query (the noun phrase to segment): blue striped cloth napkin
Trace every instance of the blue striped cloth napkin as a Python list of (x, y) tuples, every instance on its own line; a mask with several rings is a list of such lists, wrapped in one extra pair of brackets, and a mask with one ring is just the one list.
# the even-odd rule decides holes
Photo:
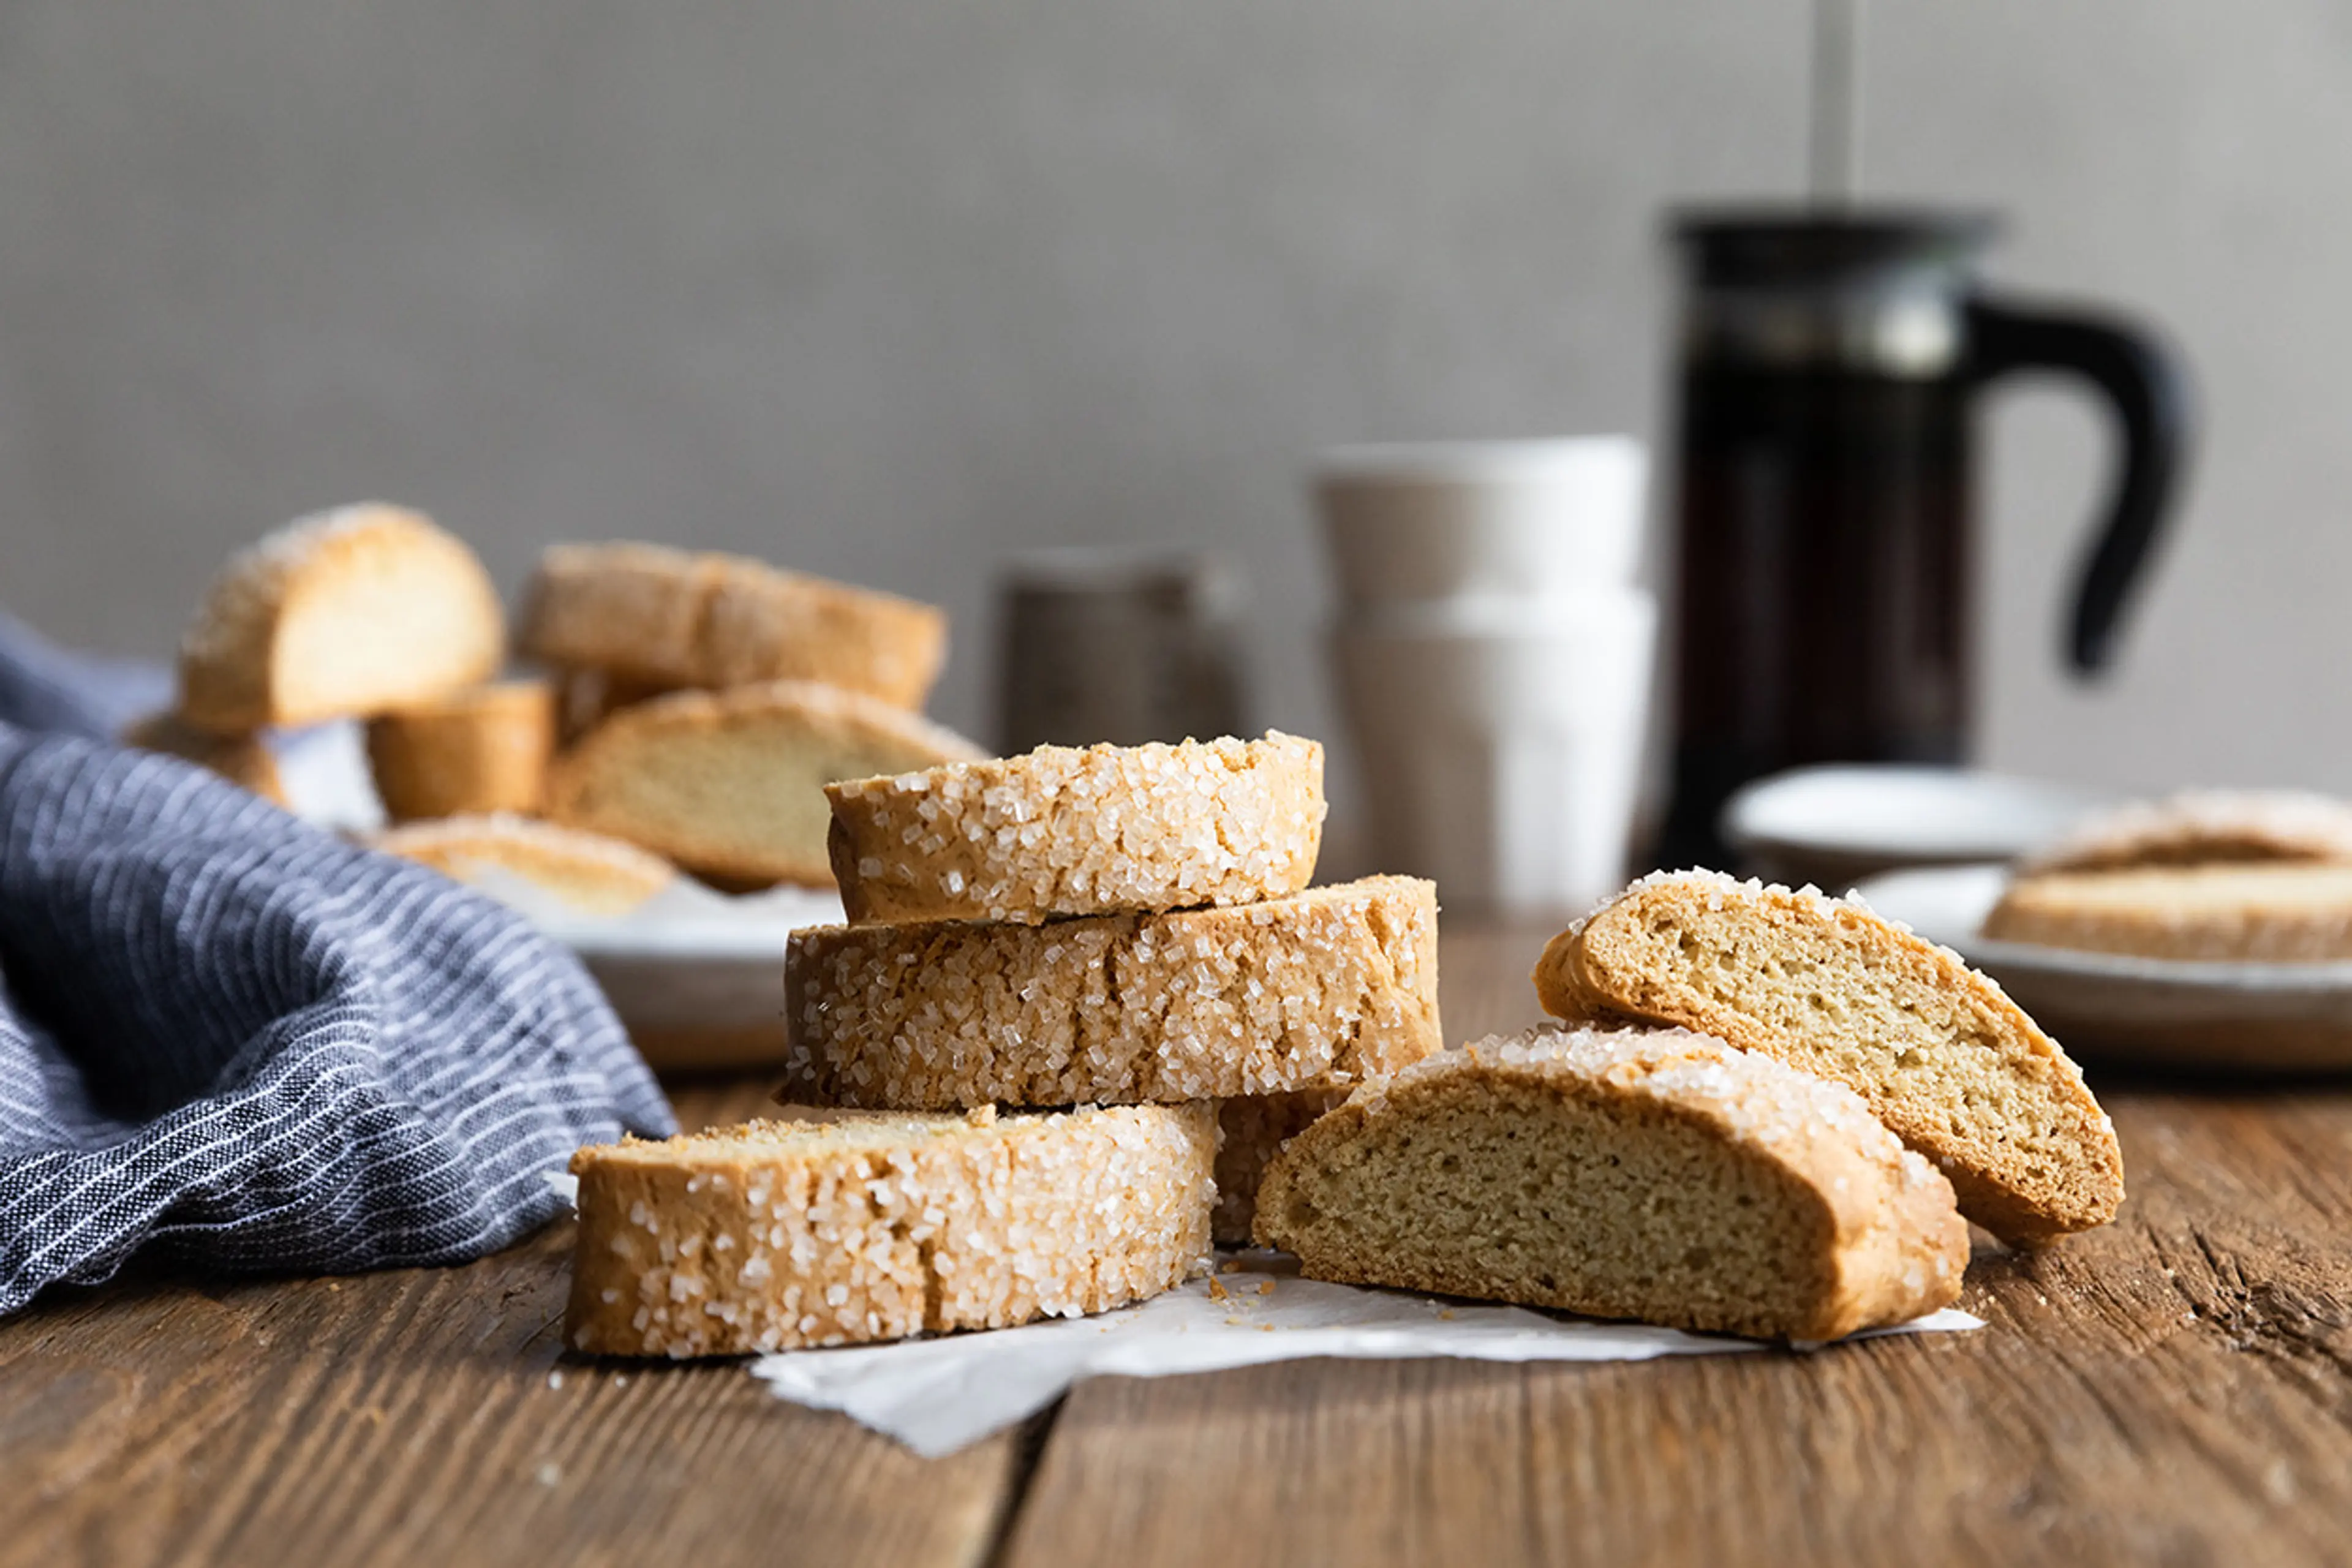
[(0, 616), (0, 1315), (17, 1310), (50, 1283), (100, 1281), (142, 1252), (214, 1270), (328, 1272), (466, 1260), (510, 1244), (562, 1209), (545, 1179), (581, 1144), (676, 1130), (666, 1100), (578, 961), (504, 907), (423, 868), (347, 844), (191, 765), (84, 738), (111, 732), (131, 699), (121, 670), (77, 660)]

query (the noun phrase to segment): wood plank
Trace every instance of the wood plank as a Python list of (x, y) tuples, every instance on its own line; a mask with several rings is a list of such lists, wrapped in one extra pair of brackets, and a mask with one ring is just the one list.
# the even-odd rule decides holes
[[(1990, 1323), (1977, 1335), (1890, 1340), (1830, 1349), (1595, 1367), (1314, 1362), (1166, 1381), (1103, 1380), (1082, 1385), (1066, 1403), (1007, 1547), (1010, 1563), (1163, 1563), (1226, 1559), (1361, 1563), (1597, 1562), (2341, 1562), (2352, 1480), (2352, 1094), (2200, 1096), (2146, 1090), (2108, 1095), (2126, 1148), (2132, 1194), (2117, 1224), (2037, 1255), (1979, 1254), (1963, 1302)], [(1450, 1037), (1507, 1024), (1500, 936), (1450, 940), (1445, 956)]]
[[(568, 1222), (499, 1256), (464, 1268), (288, 1281), (205, 1282), (152, 1277), (47, 1297), (0, 1332), (0, 1564), (306, 1562), (767, 1563), (782, 1553), (827, 1563), (969, 1563), (987, 1554), (1022, 1466), (1016, 1437), (999, 1438), (931, 1465), (844, 1420), (777, 1402), (734, 1363), (687, 1365), (579, 1362), (559, 1344), (571, 1233)], [(763, 1085), (703, 1083), (673, 1094), (687, 1125), (739, 1120), (764, 1105)]]

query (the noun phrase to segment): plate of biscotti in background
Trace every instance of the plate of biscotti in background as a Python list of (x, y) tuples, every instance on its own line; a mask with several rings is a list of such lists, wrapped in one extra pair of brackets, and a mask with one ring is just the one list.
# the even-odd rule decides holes
[(939, 608), (740, 558), (633, 543), (558, 544), (545, 550), (513, 630), (483, 563), (459, 537), (417, 512), (372, 502), (298, 520), (233, 557), (214, 581), (184, 638), (175, 707), (131, 727), (126, 741), (200, 763), (266, 797), (507, 899), (581, 953), (651, 1061), (668, 1068), (780, 1063), (784, 1052), (779, 963), (791, 929), (843, 918), (827, 847), (825, 783), (982, 757), (984, 749), (920, 715), (947, 653), (947, 619)]
[(2315, 1072), (2352, 1069), (2352, 804), (2299, 792), (2198, 791), (2097, 812), (2061, 841), (2017, 864), (1915, 869), (1868, 879), (1860, 890), (1872, 906), (1966, 955), (2080, 1055), (2155, 1066), (2222, 1071)]

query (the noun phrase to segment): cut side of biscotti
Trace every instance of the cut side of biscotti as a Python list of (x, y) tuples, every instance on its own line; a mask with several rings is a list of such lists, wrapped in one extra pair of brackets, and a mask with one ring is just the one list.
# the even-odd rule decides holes
[(2305, 791), (2188, 791), (2161, 800), (2130, 802), (2096, 814), (2046, 850), (2029, 858), (2023, 868), (2032, 873), (2279, 862), (2352, 862), (2352, 803)]
[(809, 928), (792, 933), (786, 953), (787, 1097), (814, 1103), (943, 1110), (982, 1105), (1163, 1102), (1349, 1087), (1440, 1049), (1434, 884), (1385, 876), (1240, 907), (1080, 918), (1040, 925), (948, 922)]
[(557, 759), (550, 773), (544, 810), (552, 820), (637, 843), (707, 877), (741, 887), (789, 882), (824, 887), (832, 879), (825, 838), (832, 816), (822, 786), (838, 779), (918, 769), (985, 755), (977, 744), (906, 711), (854, 692), (805, 681), (779, 681), (716, 692), (683, 691), (624, 709)]
[(474, 814), (535, 812), (540, 807), (555, 744), (555, 694), (545, 680), (516, 680), (465, 689), (380, 714), (367, 724), (366, 743), (373, 782), (387, 816), (395, 822)]
[(429, 819), (386, 830), (369, 840), (374, 848), (424, 864), (456, 880), (493, 889), (501, 877), (520, 879), (588, 912), (620, 914), (638, 906), (675, 881), (677, 872), (667, 861), (621, 840), (509, 815), (492, 814)]
[(830, 784), (832, 865), (850, 921), (1010, 920), (1034, 923), (1055, 917), (1243, 903), (1297, 892), (1312, 880), (1325, 812), (1322, 747), (1317, 742), (1271, 731), (1262, 739), (1077, 749), (1047, 745), (1016, 757)]
[(122, 732), (122, 743), (136, 749), (167, 754), (195, 763), (280, 806), (288, 805), (288, 798), (274, 752), (261, 734), (218, 735), (194, 728), (169, 710), (138, 721)]
[(506, 653), (503, 614), (490, 578), (470, 548), (419, 513), (370, 502), (307, 518), (281, 529), (234, 557), (214, 581), (181, 648), (179, 713), (196, 728), (227, 735), (373, 713), (479, 684), (497, 671)]
[(2129, 955), (2187, 961), (2312, 963), (2352, 961), (2352, 864), (2273, 862), (2034, 875), (2013, 881), (1985, 921), (1983, 935), (2001, 941)]
[(1581, 1030), (1489, 1039), (1433, 1058), (1365, 1089), (1294, 1138), (1268, 1167), (1258, 1196), (1256, 1239), (1296, 1253), (1307, 1278), (1496, 1300), (1707, 1331), (1817, 1342), (1911, 1319), (1955, 1300), (1969, 1256), (1968, 1233), (1946, 1179), (1889, 1133), (1852, 1090), (1682, 1030)]
[(1252, 1245), (1256, 1200), (1265, 1168), (1288, 1141), (1348, 1098), (1347, 1090), (1307, 1090), (1217, 1100), (1219, 1143), (1215, 1169), (1217, 1191), (1212, 1235), (1219, 1247), (1244, 1247)]
[(1098, 1312), (1166, 1291), (1207, 1267), (1215, 1138), (1213, 1109), (1204, 1105), (1099, 1108), (1042, 1114), (944, 1116), (868, 1114), (754, 1123), (704, 1134), (587, 1148), (573, 1156), (580, 1211), (566, 1336), (574, 1350), (603, 1355), (698, 1357), (869, 1342)]
[(742, 557), (622, 542), (552, 545), (543, 554), (530, 599), (523, 639), (526, 651), (558, 667), (606, 671), (641, 684), (675, 688), (716, 688), (787, 679), (819, 681), (860, 692), (900, 709), (919, 709), (945, 661), (946, 622), (943, 611), (898, 596), (782, 570)]
[(1694, 870), (1647, 877), (1549, 943), (1533, 975), (1543, 1007), (1564, 1019), (1633, 1019), (1688, 1027), (1853, 1088), (1897, 1136), (1937, 1163), (1958, 1192), (1962, 1212), (2006, 1241), (2032, 1245), (2111, 1220), (2124, 1194), (2121, 1154), (2111, 1125), (2066, 1053), (1995, 984), (1956, 956), (1852, 901)]

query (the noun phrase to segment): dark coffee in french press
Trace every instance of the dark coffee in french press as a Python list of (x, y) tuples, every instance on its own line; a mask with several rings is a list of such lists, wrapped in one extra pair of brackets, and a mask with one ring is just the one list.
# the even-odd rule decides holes
[(1969, 266), (1992, 230), (1989, 220), (1955, 215), (1862, 212), (1851, 216), (1697, 214), (1676, 223), (1689, 284), (1680, 348), (1674, 784), (1658, 859), (1665, 865), (1730, 865), (1717, 818), (1740, 784), (1793, 765), (1840, 761), (1960, 762), (1966, 758), (1971, 712), (1974, 420), (1978, 394), (2007, 373), (2044, 368), (2085, 377), (2114, 406), (2123, 435), (2117, 482), (2080, 573), (2065, 655), (2085, 673), (2106, 661), (2125, 600), (2168, 509), (2188, 442), (2186, 377), (2147, 330), (2086, 312), (2025, 311), (1975, 290)]

